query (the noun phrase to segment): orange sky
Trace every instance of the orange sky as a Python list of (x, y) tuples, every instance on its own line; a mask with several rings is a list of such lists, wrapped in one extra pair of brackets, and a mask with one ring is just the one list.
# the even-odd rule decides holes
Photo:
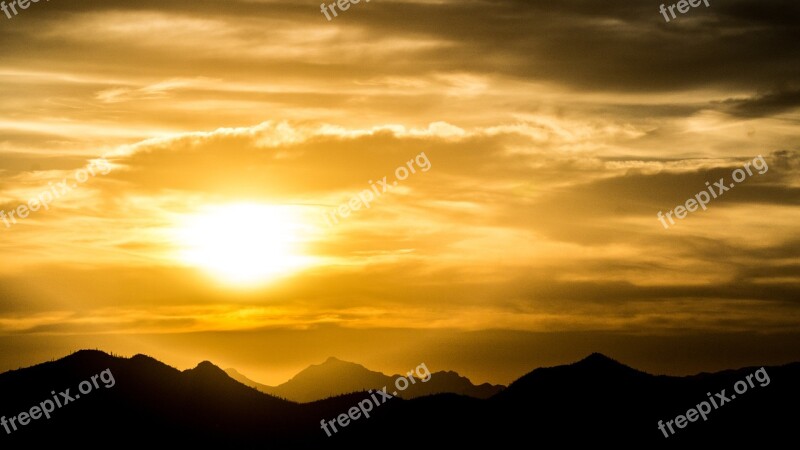
[[(300, 368), (334, 355), (389, 372), (426, 361), (433, 370), (455, 369), (480, 381), (507, 382), (538, 365), (564, 363), (597, 349), (650, 370), (677, 373), (799, 358), (800, 291), (798, 105), (796, 30), (768, 7), (753, 17), (754, 1), (713, 7), (667, 25), (654, 5), (529, 2), (378, 1), (356, 5), (329, 23), (314, 2), (232, 1), (125, 1), (41, 3), (0, 25), (0, 211), (14, 211), (69, 179), (69, 186), (50, 204), (0, 231), (0, 370), (39, 362), (78, 348), (100, 348), (125, 354), (143, 352), (185, 368), (207, 358), (267, 383), (283, 381)], [(760, 154), (770, 167), (665, 231), (656, 218)], [(413, 161), (417, 171), (372, 202), (330, 226), (325, 216)], [(76, 183), (75, 174), (90, 167), (94, 174)], [(241, 281), (257, 275), (260, 284)]]

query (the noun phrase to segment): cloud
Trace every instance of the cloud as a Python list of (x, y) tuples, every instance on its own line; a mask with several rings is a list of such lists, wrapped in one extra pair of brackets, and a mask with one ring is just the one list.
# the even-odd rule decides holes
[[(4, 66), (0, 70), (0, 210), (8, 212), (103, 154), (115, 164), (113, 172), (90, 180), (46, 210), (0, 233), (0, 335), (67, 338), (86, 331), (110, 340), (114, 333), (175, 335), (337, 327), (347, 330), (475, 331), (657, 334), (781, 332), (797, 328), (800, 152), (796, 143), (798, 58), (797, 2), (718, 1), (665, 24), (656, 4), (590, 0), (414, 1), (374, 1), (328, 23), (316, 3), (265, 1), (95, 1), (45, 2), (0, 27)], [(287, 205), (300, 211), (305, 223), (304, 251), (318, 258), (314, 266), (258, 291), (229, 290), (176, 258), (175, 223), (208, 205), (243, 201)], [(759, 154), (771, 167), (667, 231), (655, 218)], [(322, 216), (424, 151), (432, 163), (431, 171), (408, 178), (396, 191), (330, 228)]]
[[(494, 327), (549, 330), (676, 328), (737, 330), (762, 328), (786, 329), (785, 317), (792, 317), (800, 281), (792, 277), (793, 261), (773, 258), (796, 243), (798, 152), (788, 150), (765, 154), (771, 170), (752, 177), (696, 215), (666, 232), (655, 218), (657, 210), (670, 209), (743, 164), (740, 158), (643, 159), (601, 156), (608, 143), (639, 139), (638, 130), (605, 126), (600, 122), (570, 123), (540, 120), (471, 128), (441, 122), (417, 128), (389, 124), (366, 129), (280, 122), (181, 134), (146, 140), (109, 153), (115, 170), (92, 181), (82, 195), (39, 218), (4, 232), (16, 240), (2, 244), (30, 268), (24, 277), (6, 269), (5, 289), (36, 302), (6, 304), (7, 328), (36, 333), (63, 333), (84, 326), (98, 331), (189, 331), (267, 326), (310, 326), (324, 322), (360, 327), (392, 326), (482, 329)], [(181, 267), (167, 233), (177, 216), (191, 214), (203, 204), (235, 202), (243, 199), (302, 206), (317, 231), (307, 236), (307, 250), (322, 262), (271, 287), (269, 308), (257, 294), (238, 294), (214, 287), (193, 269)], [(424, 150), (432, 164), (431, 171), (408, 178), (400, 190), (331, 229), (324, 225), (321, 215), (416, 156)], [(63, 317), (59, 305), (75, 303), (98, 321), (83, 323), (82, 315)], [(246, 304), (263, 311), (233, 323), (228, 316)], [(43, 184), (47, 170), (11, 178), (19, 184), (28, 175)], [(162, 313), (148, 318), (144, 307), (166, 304)], [(766, 265), (775, 269), (773, 278), (752, 270)], [(692, 315), (714, 311), (715, 319), (692, 319)], [(75, 263), (86, 265), (88, 272), (65, 268)], [(221, 298), (239, 305), (218, 309), (220, 305)], [(125, 310), (104, 310), (109, 304), (124, 305)], [(47, 258), (40, 257), (41, 246), (50, 246)]]
[(771, 116), (790, 112), (800, 108), (800, 89), (787, 89), (760, 95), (745, 99), (730, 99), (722, 102), (723, 108), (735, 116), (750, 118)]

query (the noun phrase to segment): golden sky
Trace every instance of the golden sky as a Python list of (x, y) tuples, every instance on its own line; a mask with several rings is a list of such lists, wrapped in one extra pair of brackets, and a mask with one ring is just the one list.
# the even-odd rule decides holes
[[(649, 370), (674, 373), (798, 359), (800, 312), (800, 151), (800, 57), (796, 1), (722, 1), (665, 24), (655, 1), (363, 1), (328, 22), (315, 1), (43, 1), (0, 23), (0, 209), (6, 213), (52, 192), (53, 202), (8, 226), (0, 222), (0, 370), (36, 363), (82, 347), (126, 353), (146, 353), (182, 368), (206, 358), (266, 383), (278, 383), (306, 365), (336, 356), (389, 372), (425, 361), (432, 370), (454, 369), (479, 381), (507, 382), (538, 365), (563, 363), (597, 350)], [(657, 218), (761, 154), (769, 166), (666, 230)], [(386, 177), (391, 185), (399, 166), (417, 170), (364, 207), (331, 224), (329, 214)]]

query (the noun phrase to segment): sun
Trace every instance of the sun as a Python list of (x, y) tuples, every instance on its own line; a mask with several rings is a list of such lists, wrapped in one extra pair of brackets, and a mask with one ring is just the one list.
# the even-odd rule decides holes
[(301, 253), (301, 235), (304, 227), (297, 213), (289, 207), (247, 203), (205, 207), (200, 213), (183, 218), (176, 232), (179, 248), (179, 259), (185, 263), (204, 270), (219, 280), (238, 286), (252, 286), (270, 282), (281, 276), (293, 273), (308, 265), (310, 259)]

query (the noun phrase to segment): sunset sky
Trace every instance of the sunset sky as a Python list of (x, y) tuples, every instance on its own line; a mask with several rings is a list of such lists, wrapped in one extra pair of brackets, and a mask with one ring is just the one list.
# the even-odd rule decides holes
[[(184, 370), (206, 359), (265, 383), (278, 384), (306, 366), (333, 356), (396, 373), (425, 362), (432, 370), (455, 370), (479, 382), (507, 383), (538, 366), (568, 363), (597, 350), (643, 370), (673, 374), (800, 360), (800, 30), (800, 3), (788, 0), (713, 0), (666, 24), (657, 1), (432, 0), (359, 2), (328, 22), (316, 1), (228, 0), (52, 1), (35, 3), (9, 20), (0, 14), (0, 209), (7, 214), (48, 191), (61, 194), (51, 204), (0, 230), (0, 371), (43, 362), (86, 347), (127, 355), (143, 352)], [(769, 166), (666, 230), (657, 218), (761, 154)], [(331, 224), (325, 216), (386, 177), (390, 185), (398, 167), (421, 161), (429, 163), (364, 207)], [(89, 168), (95, 173), (76, 183), (76, 174)], [(68, 193), (57, 189), (67, 179)]]

